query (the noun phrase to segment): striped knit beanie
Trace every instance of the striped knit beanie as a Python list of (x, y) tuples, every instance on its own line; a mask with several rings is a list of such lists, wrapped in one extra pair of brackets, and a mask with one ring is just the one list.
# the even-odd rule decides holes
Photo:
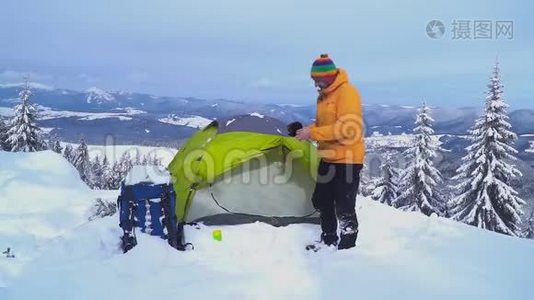
[(327, 54), (321, 54), (319, 58), (316, 59), (313, 63), (311, 70), (311, 78), (325, 77), (329, 77), (334, 78), (337, 74), (337, 69), (333, 61), (329, 58)]

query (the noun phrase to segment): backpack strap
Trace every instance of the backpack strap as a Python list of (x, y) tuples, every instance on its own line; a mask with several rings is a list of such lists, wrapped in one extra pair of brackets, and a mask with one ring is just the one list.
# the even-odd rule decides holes
[(167, 228), (168, 236), (168, 242), (170, 246), (178, 250), (183, 251), (188, 250), (188, 248), (195, 249), (191, 243), (184, 243), (184, 225), (183, 221), (177, 224), (177, 218), (171, 204), (171, 199), (172, 195), (168, 185), (164, 185), (162, 190), (161, 201), (163, 207), (165, 227)]
[[(120, 226), (123, 230), (123, 235), (121, 238), (121, 247), (124, 253), (130, 250), (137, 245), (137, 241), (135, 231), (135, 216), (137, 203), (136, 203), (132, 188), (129, 186), (123, 186), (124, 195), (125, 199), (120, 196), (119, 197), (118, 201), (123, 202), (127, 202), (127, 215), (125, 220), (121, 220)], [(122, 209), (122, 203), (121, 207)], [(122, 215), (122, 213), (119, 214)]]
[(191, 243), (186, 243), (185, 241), (184, 228), (185, 222), (179, 222), (177, 225), (177, 250), (182, 251), (190, 250), (194, 250), (194, 245)]

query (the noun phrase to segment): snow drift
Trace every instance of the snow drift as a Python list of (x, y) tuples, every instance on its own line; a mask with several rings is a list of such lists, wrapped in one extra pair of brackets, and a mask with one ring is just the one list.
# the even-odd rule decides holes
[(50, 151), (35, 153), (16, 153), (0, 152), (0, 161), (2, 165), (0, 172), (0, 210), (2, 217), (0, 232), (8, 232), (14, 235), (30, 234), (39, 237), (48, 238), (58, 236), (84, 221), (87, 207), (92, 204), (94, 198), (90, 190), (79, 178), (78, 172), (62, 156)]
[(48, 240), (58, 237), (62, 237), (75, 227), (87, 221), (88, 208), (94, 203), (94, 196), (92, 192), (79, 178), (78, 172), (61, 156), (51, 151), (33, 153), (18, 153), (0, 152), (0, 250), (4, 251), (8, 246), (12, 248), (16, 257), (10, 260), (0, 259), (0, 286), (5, 285), (4, 281), (6, 277), (18, 275), (31, 260), (39, 253), (35, 250), (48, 244)]
[[(187, 240), (195, 245), (195, 251), (178, 252), (159, 238), (137, 232), (139, 245), (123, 256), (119, 247), (120, 230), (117, 216), (87, 222), (85, 214), (96, 195), (78, 180), (74, 169), (54, 153), (13, 154), (0, 152), (0, 248), (13, 247), (16, 258), (0, 257), (0, 300), (49, 299), (336, 299), (530, 299), (534, 272), (534, 242), (482, 230), (446, 219), (399, 211), (368, 199), (358, 199), (357, 207), (360, 223), (360, 236), (355, 250), (306, 252), (303, 246), (316, 239), (319, 233), (318, 225), (300, 224), (277, 228), (260, 223), (244, 225), (210, 227), (202, 225), (185, 227)], [(222, 242), (212, 239), (213, 229), (222, 229)]]

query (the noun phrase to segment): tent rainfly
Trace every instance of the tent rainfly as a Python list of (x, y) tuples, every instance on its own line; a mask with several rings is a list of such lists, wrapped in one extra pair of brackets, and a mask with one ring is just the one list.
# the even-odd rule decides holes
[(171, 174), (176, 195), (176, 215), (179, 222), (203, 222), (207, 224), (235, 224), (262, 221), (277, 225), (306, 221), (316, 222), (317, 216), (311, 202), (311, 198), (319, 159), (314, 145), (286, 135), (286, 125), (279, 120), (255, 113), (217, 120), (197, 132), (186, 142), (173, 159), (168, 168)]

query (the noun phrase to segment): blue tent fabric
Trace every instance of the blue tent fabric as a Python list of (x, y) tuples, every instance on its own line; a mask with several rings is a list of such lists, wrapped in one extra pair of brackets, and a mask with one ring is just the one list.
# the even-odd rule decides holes
[[(141, 229), (142, 232), (166, 239), (168, 234), (165, 224), (164, 204), (162, 200), (165, 195), (169, 203), (169, 222), (173, 229), (176, 225), (175, 203), (176, 199), (174, 190), (171, 184), (163, 184), (141, 183), (133, 185), (126, 185), (123, 183), (121, 187), (121, 193), (119, 198), (120, 216), (120, 226), (126, 231), (133, 231), (132, 225)], [(131, 217), (133, 217), (133, 224), (131, 224)], [(129, 215), (133, 212), (133, 216)]]

